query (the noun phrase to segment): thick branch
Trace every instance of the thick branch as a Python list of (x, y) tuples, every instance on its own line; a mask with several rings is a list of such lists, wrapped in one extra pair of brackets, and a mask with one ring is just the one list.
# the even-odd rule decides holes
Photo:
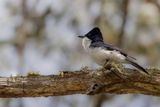
[(30, 97), (51, 96), (59, 96), (63, 95), (82, 94), (94, 94), (103, 93), (124, 94), (131, 93), (142, 94), (160, 96), (160, 70), (156, 69), (150, 69), (146, 70), (151, 74), (149, 75), (143, 74), (136, 70), (126, 69), (124, 69), (125, 73), (118, 73), (121, 75), (119, 76), (115, 75), (117, 71), (113, 71), (101, 69), (95, 71), (86, 69), (82, 69), (82, 70), (74, 72), (70, 72), (66, 71), (62, 73), (60, 75), (38, 76), (30, 76), (8, 77), (0, 77), (0, 96), (1, 98), (22, 97)]

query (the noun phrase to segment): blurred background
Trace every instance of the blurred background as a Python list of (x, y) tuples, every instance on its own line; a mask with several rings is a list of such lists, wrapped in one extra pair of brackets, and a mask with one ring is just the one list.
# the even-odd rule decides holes
[[(0, 76), (6, 76), (27, 75), (28, 72), (35, 71), (43, 75), (56, 74), (63, 70), (78, 70), (87, 65), (90, 68), (94, 68), (98, 67), (84, 51), (81, 45), (81, 40), (76, 36), (81, 35), (86, 33), (96, 26), (100, 27), (105, 41), (123, 49), (135, 57), (140, 64), (145, 67), (158, 67), (160, 64), (159, 56), (160, 58), (160, 0), (0, 0)], [(101, 95), (90, 96), (84, 95), (77, 95), (57, 97), (37, 98), (24, 98), (0, 99), (0, 107), (136, 107), (159, 107), (160, 103), (158, 97), (147, 96), (143, 95), (116, 95), (105, 94)]]

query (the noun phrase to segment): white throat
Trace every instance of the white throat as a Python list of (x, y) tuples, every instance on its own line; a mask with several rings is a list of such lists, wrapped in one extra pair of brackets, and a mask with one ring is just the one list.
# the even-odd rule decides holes
[(85, 50), (88, 51), (89, 47), (91, 43), (91, 40), (86, 37), (85, 36), (82, 40), (82, 45)]

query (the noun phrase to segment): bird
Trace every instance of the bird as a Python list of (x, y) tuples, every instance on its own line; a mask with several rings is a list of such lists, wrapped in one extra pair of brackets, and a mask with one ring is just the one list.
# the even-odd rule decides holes
[(103, 66), (105, 65), (106, 61), (113, 60), (111, 61), (116, 61), (117, 63), (117, 61), (121, 63), (130, 64), (141, 71), (142, 71), (147, 74), (149, 73), (141, 66), (134, 60), (137, 60), (133, 57), (124, 52), (123, 50), (110, 44), (104, 43), (102, 34), (99, 28), (98, 27), (94, 27), (93, 29), (84, 35), (82, 36), (77, 36), (82, 39), (82, 45), (84, 49), (98, 65)]

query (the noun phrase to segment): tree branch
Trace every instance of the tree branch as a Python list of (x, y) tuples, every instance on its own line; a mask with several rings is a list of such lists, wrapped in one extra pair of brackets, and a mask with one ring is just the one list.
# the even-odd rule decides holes
[[(60, 75), (50, 75), (46, 76), (34, 75), (27, 76), (7, 77), (0, 77), (0, 96), (1, 98), (24, 97), (30, 97), (51, 96), (60, 96), (64, 95), (81, 94), (93, 94), (104, 93), (123, 94), (134, 93), (138, 94), (142, 94), (160, 96), (160, 70), (158, 69), (150, 69), (146, 70), (151, 74), (149, 75), (143, 74), (136, 70), (130, 69), (124, 69), (123, 72), (118, 72), (114, 69), (107, 70), (103, 68), (104, 69), (90, 70), (85, 68), (81, 70), (74, 72), (67, 71), (63, 71)], [(119, 76), (115, 75), (115, 73), (118, 73)]]

